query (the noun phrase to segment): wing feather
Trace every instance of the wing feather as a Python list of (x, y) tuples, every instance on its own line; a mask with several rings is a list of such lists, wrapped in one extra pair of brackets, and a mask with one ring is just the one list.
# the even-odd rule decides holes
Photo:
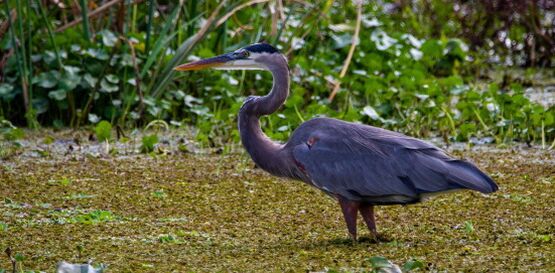
[(497, 187), (491, 179), (472, 164), (468, 162), (451, 158), (438, 148), (429, 143), (393, 132), (374, 127), (344, 122), (332, 119), (328, 119), (308, 126), (311, 131), (302, 137), (316, 139), (312, 145), (308, 145), (306, 141), (298, 141), (292, 150), (294, 159), (303, 166), (312, 184), (332, 194), (337, 194), (353, 200), (377, 199), (390, 196), (404, 196), (409, 201), (420, 200), (421, 194), (438, 192), (456, 189), (472, 189), (487, 193), (495, 191)]

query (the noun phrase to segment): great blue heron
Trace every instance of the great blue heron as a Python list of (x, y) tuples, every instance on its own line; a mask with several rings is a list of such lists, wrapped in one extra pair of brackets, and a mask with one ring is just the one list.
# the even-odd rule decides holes
[(207, 68), (230, 70), (246, 70), (259, 69), (271, 71), (273, 78), (273, 87), (267, 96), (250, 96), (246, 99), (239, 112), (238, 124), (242, 143), (256, 165), (273, 175), (300, 180), (323, 191), (338, 201), (343, 213), (350, 236), (355, 242), (357, 237), (356, 222), (359, 211), (375, 239), (378, 238), (374, 213), (374, 205), (410, 204), (419, 202), (429, 196), (442, 192), (463, 189), (477, 190), (483, 193), (490, 193), (499, 189), (494, 181), (470, 162), (452, 158), (443, 151), (430, 143), (395, 132), (362, 124), (352, 123), (330, 118), (315, 118), (301, 124), (292, 134), (288, 142), (283, 144), (272, 141), (261, 130), (259, 117), (274, 113), (285, 101), (289, 92), (289, 70), (286, 58), (274, 47), (265, 43), (256, 43), (226, 54), (177, 66), (175, 70), (182, 71), (197, 70)]

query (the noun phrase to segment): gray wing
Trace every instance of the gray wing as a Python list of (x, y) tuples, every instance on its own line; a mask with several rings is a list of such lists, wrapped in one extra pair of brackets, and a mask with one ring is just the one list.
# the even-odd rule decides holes
[(310, 183), (331, 194), (338, 194), (352, 200), (364, 200), (377, 203), (409, 203), (419, 201), (422, 194), (458, 189), (474, 189), (485, 193), (494, 191), (498, 188), (490, 178), (469, 162), (453, 159), (431, 144), (393, 132), (369, 126), (343, 122), (331, 119), (315, 121), (296, 133), (296, 144), (292, 149), (294, 158), (307, 175)]

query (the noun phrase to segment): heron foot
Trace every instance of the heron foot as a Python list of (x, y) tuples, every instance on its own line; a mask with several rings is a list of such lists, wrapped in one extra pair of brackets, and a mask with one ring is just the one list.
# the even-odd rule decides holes
[(358, 239), (356, 234), (354, 234), (350, 233), (349, 236), (350, 234), (351, 243), (352, 245), (356, 245), (358, 243)]
[(384, 243), (391, 242), (392, 240), (392, 239), (382, 233), (372, 233), (372, 235), (371, 237), (374, 242), (379, 243)]

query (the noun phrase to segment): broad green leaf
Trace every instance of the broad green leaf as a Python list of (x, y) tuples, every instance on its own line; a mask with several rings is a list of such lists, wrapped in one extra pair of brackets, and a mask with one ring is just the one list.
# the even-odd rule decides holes
[(0, 97), (2, 97), (11, 93), (14, 88), (13, 85), (12, 85), (8, 83), (1, 83), (0, 86)]
[[(119, 63), (122, 66), (126, 66), (131, 67), (133, 66), (133, 62), (132, 55), (128, 54), (122, 54)], [(140, 59), (136, 59), (136, 62), (139, 63), (140, 63)]]
[(375, 120), (379, 120), (380, 118), (379, 114), (376, 111), (372, 106), (367, 105), (367, 106), (364, 107), (361, 113), (362, 114), (363, 114), (370, 117), (371, 119)]
[(426, 57), (431, 58), (437, 58), (441, 57), (443, 53), (443, 49), (439, 41), (431, 39), (432, 40), (428, 40), (423, 43), (420, 49)]
[(386, 50), (392, 46), (397, 43), (397, 40), (389, 36), (387, 33), (380, 29), (377, 29), (372, 32), (370, 38), (375, 44), (376, 48), (379, 50)]
[(64, 89), (62, 90), (70, 91), (76, 88), (77, 86), (81, 81), (81, 76), (77, 73), (81, 70), (79, 68), (71, 66), (64, 66), (65, 73), (64, 74), (61, 78), (59, 82), (59, 89)]
[(93, 113), (89, 113), (88, 116), (89, 123), (90, 122), (94, 124), (98, 123), (100, 121), (100, 117), (97, 115)]
[(15, 260), (18, 262), (22, 262), (26, 259), (25, 258), (22, 254), (18, 253), (16, 254), (15, 255)]
[(390, 267), (391, 264), (389, 260), (384, 257), (379, 256), (375, 256), (368, 259), (368, 260), (373, 268), (378, 269), (382, 268), (386, 268)]
[(466, 221), (464, 222), (465, 230), (468, 233), (473, 233), (475, 229), (474, 228), (472, 221)]
[(46, 64), (51, 65), (52, 65), (56, 64), (57, 60), (56, 61), (56, 56), (55, 52), (49, 50), (45, 50), (47, 51), (44, 51), (42, 58)]
[(108, 140), (110, 140), (111, 136), (112, 125), (107, 121), (103, 121), (105, 120), (101, 121), (95, 126), (95, 134), (97, 138), (98, 141), (102, 142)]
[(101, 87), (100, 91), (106, 93), (110, 93), (117, 92), (119, 89), (118, 85), (113, 84), (106, 80), (106, 78), (103, 78), (101, 81), (100, 85)]
[(105, 46), (109, 47), (113, 47), (118, 41), (118, 39), (116, 35), (112, 32), (106, 29), (103, 30), (98, 33), (101, 35), (102, 35), (102, 41)]
[(42, 114), (48, 111), (49, 107), (49, 102), (47, 98), (45, 97), (34, 97), (32, 101), (33, 109), (36, 113), (37, 114)]
[(65, 65), (67, 66), (63, 66), (64, 71), (68, 74), (71, 75), (75, 75), (77, 74), (82, 70), (78, 67), (73, 66)]
[(158, 138), (156, 134), (151, 135), (143, 136), (142, 139), (141, 152), (145, 153), (149, 153), (153, 151), (155, 146), (158, 142)]
[(424, 270), (425, 268), (425, 266), (423, 262), (419, 260), (415, 259), (410, 259), (412, 260), (407, 261), (402, 267), (403, 272), (410, 272), (414, 270), (419, 269)]
[(48, 97), (55, 100), (60, 101), (64, 100), (66, 98), (67, 94), (66, 90), (62, 89), (56, 89), (58, 90), (51, 91), (48, 93)]
[(98, 78), (93, 77), (91, 74), (88, 73), (84, 75), (83, 80), (86, 86), (86, 87), (93, 88), (95, 87), (98, 81)]
[(34, 84), (38, 84), (40, 87), (45, 88), (51, 88), (57, 85), (61, 75), (58, 71), (52, 70), (53, 71), (43, 72), (34, 77), (33, 78), (32, 83)]
[(282, 132), (287, 131), (289, 130), (289, 126), (285, 125), (283, 126), (279, 126), (281, 127), (277, 128), (277, 131)]
[(119, 79), (116, 75), (110, 74), (109, 74), (104, 77), (111, 83), (115, 84), (119, 83)]
[(86, 52), (88, 55), (99, 60), (105, 61), (109, 59), (109, 56), (107, 52), (102, 49), (89, 48)]
[(345, 47), (351, 44), (352, 40), (352, 35), (348, 33), (347, 33), (339, 35), (331, 34), (331, 36), (334, 42), (334, 48), (337, 49)]
[(415, 94), (416, 97), (421, 100), (425, 100), (430, 97), (428, 96), (430, 95), (424, 94)]
[(77, 44), (72, 44), (70, 47), (70, 51), (73, 52), (80, 52), (81, 50), (81, 46)]
[(339, 24), (333, 24), (328, 26), (330, 30), (331, 30), (335, 32), (351, 32), (354, 30), (354, 26), (349, 24), (341, 23)]

